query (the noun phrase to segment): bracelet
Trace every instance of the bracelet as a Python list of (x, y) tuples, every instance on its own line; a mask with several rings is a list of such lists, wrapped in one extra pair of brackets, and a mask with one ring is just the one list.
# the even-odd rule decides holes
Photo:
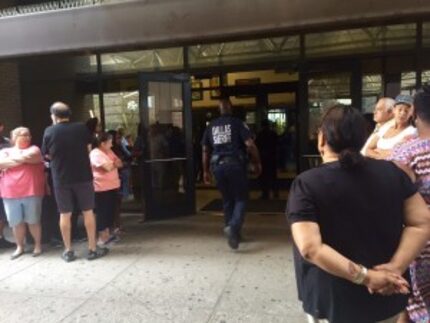
[(352, 281), (353, 281), (353, 283), (360, 285), (362, 285), (367, 276), (368, 272), (368, 269), (362, 265), (358, 265), (360, 266), (360, 270), (357, 274)]

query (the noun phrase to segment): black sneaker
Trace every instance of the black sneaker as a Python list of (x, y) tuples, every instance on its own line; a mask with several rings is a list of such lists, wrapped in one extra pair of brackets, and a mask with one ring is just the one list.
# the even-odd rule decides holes
[(228, 244), (232, 250), (237, 250), (239, 246), (239, 238), (237, 234), (236, 234), (232, 231), (230, 226), (228, 226), (224, 228), (224, 232), (227, 236), (228, 240)]
[[(230, 230), (230, 227), (229, 226), (225, 226), (223, 232), (224, 230), (224, 234), (228, 239), (230, 232), (229, 234)], [(241, 242), (245, 242), (245, 240), (240, 232), (239, 234), (238, 232), (237, 237), (240, 243)]]
[(109, 250), (110, 249), (106, 248), (97, 247), (96, 250), (90, 250), (88, 251), (87, 260), (94, 260), (103, 257), (108, 254)]
[(15, 244), (8, 241), (4, 238), (2, 238), (4, 237), (0, 238), (0, 249), (9, 249), (17, 246)]
[(77, 259), (76, 258), (74, 251), (64, 251), (61, 257), (64, 261), (69, 262), (71, 262)]

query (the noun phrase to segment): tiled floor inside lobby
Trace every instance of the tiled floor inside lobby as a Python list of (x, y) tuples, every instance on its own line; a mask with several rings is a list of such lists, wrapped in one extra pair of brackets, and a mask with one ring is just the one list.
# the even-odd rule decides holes
[[(135, 216), (127, 216), (126, 232), (122, 241), (111, 248), (111, 252), (106, 258), (92, 262), (82, 259), (66, 265), (59, 257), (61, 249), (50, 249), (42, 256), (36, 259), (27, 254), (15, 261), (9, 260), (10, 252), (0, 251), (0, 323), (27, 322), (194, 322), (275, 322), (298, 323), (304, 322), (296, 296), (290, 238), (284, 217), (280, 215), (248, 215), (244, 233), (246, 240), (237, 252), (230, 251), (222, 234), (222, 218), (211, 214), (202, 214), (188, 217), (139, 225)], [(76, 247), (79, 255), (85, 255), (85, 245), (81, 244)]]

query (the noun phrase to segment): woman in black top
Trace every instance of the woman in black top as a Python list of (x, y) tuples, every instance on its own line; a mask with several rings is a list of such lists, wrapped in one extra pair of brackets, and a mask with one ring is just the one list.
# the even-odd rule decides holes
[[(293, 183), (288, 202), (287, 212), (295, 244), (295, 266), (299, 297), (310, 322), (321, 320), (332, 323), (356, 323), (395, 322), (395, 318), (405, 307), (407, 302), (408, 282), (401, 276), (425, 244), (430, 235), (430, 212), (408, 177), (391, 162), (367, 159), (361, 156), (359, 152), (365, 141), (365, 120), (356, 109), (336, 106), (330, 109), (324, 117), (318, 137), (318, 148), (325, 164), (301, 174)], [(393, 271), (377, 270), (376, 266), (388, 263)]]

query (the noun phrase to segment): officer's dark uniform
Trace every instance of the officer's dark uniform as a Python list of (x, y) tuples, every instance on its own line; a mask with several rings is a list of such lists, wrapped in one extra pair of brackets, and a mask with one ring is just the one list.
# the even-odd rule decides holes
[(228, 115), (224, 115), (211, 122), (204, 134), (202, 141), (202, 145), (212, 149), (211, 162), (211, 169), (216, 180), (217, 187), (222, 194), (225, 219), (225, 225), (229, 226), (234, 234), (239, 234), (244, 220), (245, 206), (248, 195), (247, 168), (247, 158), (245, 142), (251, 138), (251, 132), (244, 122), (237, 118)]

